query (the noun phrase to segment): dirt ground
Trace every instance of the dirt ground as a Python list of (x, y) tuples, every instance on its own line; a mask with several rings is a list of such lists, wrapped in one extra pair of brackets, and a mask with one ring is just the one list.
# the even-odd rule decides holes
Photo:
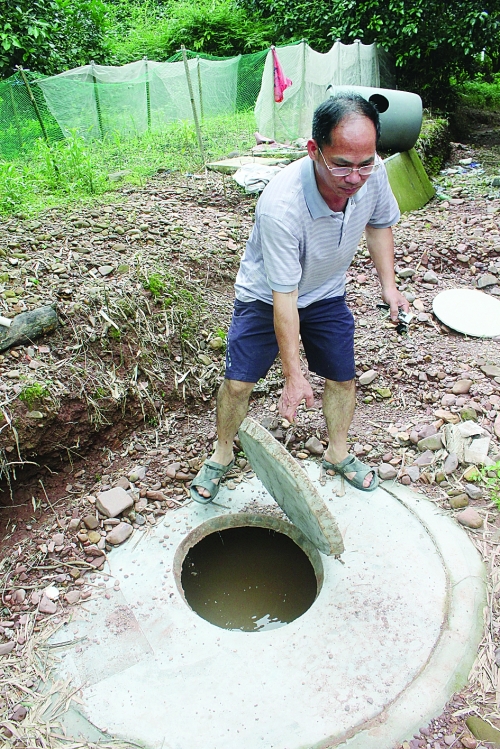
[[(95, 493), (119, 484), (128, 489), (131, 481), (141, 496), (127, 519), (139, 532), (187, 500), (189, 484), (214, 441), (214, 393), (223, 373), (224, 335), (230, 317), (235, 273), (251, 227), (255, 198), (242, 193), (231, 180), (215, 174), (188, 176), (160, 173), (142, 189), (123, 188), (108, 205), (87, 205), (71, 211), (51, 210), (38, 217), (16, 216), (0, 226), (0, 314), (10, 316), (55, 303), (61, 324), (54, 334), (2, 352), (0, 359), (0, 394), (3, 417), (0, 427), (2, 493), (0, 497), (1, 551), (0, 658), (0, 727), (9, 746), (25, 747), (39, 738), (49, 747), (66, 745), (55, 729), (47, 731), (37, 712), (43, 699), (42, 666), (33, 662), (35, 646), (50, 628), (60, 626), (72, 604), (92, 595), (92, 572), (102, 567), (107, 548), (105, 533), (92, 540), (89, 516), (95, 516)], [(440, 429), (445, 421), (472, 418), (491, 436), (490, 459), (500, 460), (500, 376), (488, 374), (488, 365), (500, 365), (500, 340), (468, 338), (443, 326), (432, 313), (432, 299), (447, 288), (476, 288), (487, 274), (498, 279), (485, 287), (486, 294), (500, 295), (500, 190), (490, 185), (500, 170), (498, 146), (489, 132), (487, 145), (456, 145), (439, 181), (438, 194), (425, 208), (403, 217), (395, 229), (396, 259), (401, 289), (408, 294), (415, 317), (407, 333), (397, 334), (380, 307), (379, 285), (363, 245), (348, 274), (348, 300), (356, 319), (357, 376), (373, 371), (372, 382), (358, 386), (357, 407), (350, 434), (351, 450), (369, 464), (393, 466), (400, 482), (413, 485), (454, 516), (449, 499), (465, 493), (464, 466), (444, 475), (445, 450), (436, 450), (432, 464), (414, 468), (419, 452), (415, 441), (423, 428)], [(481, 529), (469, 531), (488, 568), (490, 589), (484, 639), (468, 687), (452, 698), (441, 716), (402, 745), (403, 749), (488, 746), (473, 737), (465, 721), (478, 714), (500, 729), (498, 678), (498, 570), (499, 516), (489, 488), (478, 482), (478, 497), (465, 499), (484, 521)], [(317, 456), (308, 439), (327, 440), (321, 409), (322, 380), (311, 375), (316, 401), (314, 409), (300, 409), (294, 426), (283, 421), (276, 410), (283, 379), (277, 363), (265, 381), (257, 384), (249, 413), (268, 427), (299, 460)], [(250, 468), (241, 452), (229, 486), (234, 488)], [(57, 587), (56, 599), (46, 598), (46, 586)]]

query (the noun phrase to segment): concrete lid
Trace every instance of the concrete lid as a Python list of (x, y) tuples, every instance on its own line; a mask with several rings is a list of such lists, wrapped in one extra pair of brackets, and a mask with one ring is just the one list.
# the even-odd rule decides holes
[(327, 555), (338, 555), (344, 551), (343, 540), (335, 520), (308, 476), (298, 463), (270, 433), (256, 421), (248, 417), (243, 422), (239, 431), (239, 437), (248, 459), (257, 476), (288, 517), (321, 552)]
[(481, 291), (461, 288), (463, 289), (450, 289), (442, 292), (433, 299), (433, 312), (447, 326), (457, 331), (470, 336), (487, 338), (500, 335), (500, 301)]

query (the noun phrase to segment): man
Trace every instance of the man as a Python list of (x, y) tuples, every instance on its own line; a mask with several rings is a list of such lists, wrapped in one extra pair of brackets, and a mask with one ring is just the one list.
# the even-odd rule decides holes
[(375, 151), (380, 129), (377, 109), (356, 93), (343, 93), (322, 103), (314, 113), (311, 139), (307, 143), (308, 156), (288, 166), (267, 185), (257, 205), (254, 225), (236, 280), (233, 318), (228, 335), (225, 378), (217, 397), (217, 441), (215, 451), (192, 482), (191, 495), (194, 500), (205, 504), (216, 497), (221, 480), (234, 463), (233, 440), (248, 409), (249, 398), (255, 383), (265, 377), (279, 350), (285, 383), (278, 405), (279, 413), (292, 423), (301, 400), (310, 408), (314, 401), (312, 388), (300, 368), (299, 333), (311, 371), (325, 378), (323, 408), (329, 439), (322, 466), (337, 472), (359, 490), (372, 491), (379, 485), (375, 471), (347, 452), (347, 437), (355, 405), (354, 320), (345, 302), (345, 277), (363, 232), (382, 287), (382, 298), (390, 307), (391, 320), (396, 323), (400, 306), (407, 312), (409, 305), (395, 285), (392, 225), (399, 219), (399, 211), (383, 165)]

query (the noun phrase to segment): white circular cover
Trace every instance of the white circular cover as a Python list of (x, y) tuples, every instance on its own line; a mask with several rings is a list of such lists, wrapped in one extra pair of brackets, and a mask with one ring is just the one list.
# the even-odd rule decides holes
[(464, 289), (449, 289), (438, 294), (433, 301), (433, 312), (447, 326), (457, 331), (470, 336), (486, 338), (500, 336), (500, 301), (478, 290)]

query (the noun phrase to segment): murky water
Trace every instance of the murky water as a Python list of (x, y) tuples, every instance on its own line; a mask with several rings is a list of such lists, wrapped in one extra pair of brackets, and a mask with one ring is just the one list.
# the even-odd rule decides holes
[(201, 617), (222, 628), (247, 631), (262, 631), (282, 626), (294, 620), (304, 613), (314, 602), (317, 592), (317, 583), (313, 567), (303, 550), (287, 536), (269, 529), (253, 527), (227, 529), (208, 535), (190, 550), (183, 563), (181, 582), (188, 603)]

